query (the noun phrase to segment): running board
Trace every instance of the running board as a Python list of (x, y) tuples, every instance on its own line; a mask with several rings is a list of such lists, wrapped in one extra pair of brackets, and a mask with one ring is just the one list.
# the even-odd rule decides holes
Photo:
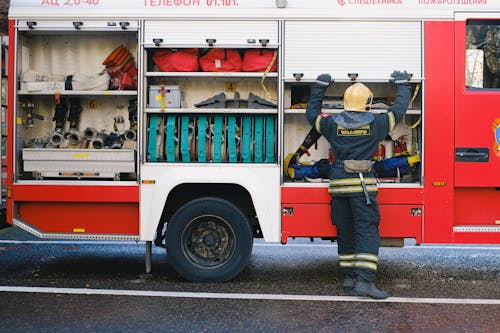
[(500, 232), (500, 225), (498, 226), (472, 225), (464, 225), (460, 226), (454, 226), (453, 229), (454, 232)]
[(43, 232), (20, 219), (14, 218), (13, 220), (13, 224), (21, 229), (42, 239), (67, 239), (90, 240), (101, 240), (134, 241), (139, 241), (140, 239), (139, 235), (131, 235), (109, 234), (89, 234), (67, 233), (47, 233)]

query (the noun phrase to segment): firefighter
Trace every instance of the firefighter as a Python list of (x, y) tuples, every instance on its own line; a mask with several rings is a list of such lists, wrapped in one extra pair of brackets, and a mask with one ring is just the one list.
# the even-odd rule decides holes
[(306, 117), (310, 124), (327, 139), (336, 158), (330, 173), (329, 192), (331, 196), (331, 223), (336, 224), (340, 271), (343, 279), (342, 288), (347, 291), (353, 290), (357, 296), (367, 296), (377, 299), (384, 299), (389, 296), (387, 292), (378, 289), (375, 284), (378, 262), (380, 239), (378, 226), (380, 218), (377, 196), (378, 190), (375, 175), (372, 169), (372, 159), (380, 143), (403, 117), (407, 110), (411, 95), (411, 88), (408, 82), (412, 75), (404, 71), (394, 71), (391, 75), (391, 83), (398, 88), (395, 101), (387, 113), (377, 114), (370, 113), (373, 95), (369, 88), (361, 83), (354, 83), (344, 92), (344, 111), (336, 115), (321, 114), (322, 102), (326, 90), (333, 82), (329, 74), (319, 74), (307, 104)]

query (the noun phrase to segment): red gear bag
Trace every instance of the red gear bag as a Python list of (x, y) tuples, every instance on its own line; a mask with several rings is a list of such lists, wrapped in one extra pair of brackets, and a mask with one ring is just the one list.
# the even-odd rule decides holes
[(194, 48), (187, 48), (189, 49), (169, 50), (156, 50), (152, 58), (154, 63), (158, 66), (161, 71), (166, 72), (196, 72), (199, 70), (198, 59), (198, 49)]
[(242, 67), (242, 60), (239, 51), (235, 49), (230, 49), (214, 48), (209, 50), (206, 54), (200, 57), (199, 61), (201, 69), (206, 72), (240, 72)]
[[(267, 68), (273, 61), (274, 55), (275, 50), (265, 49), (247, 49), (245, 52), (242, 67), (242, 72), (264, 72)], [(277, 72), (277, 61), (275, 60), (269, 72)]]

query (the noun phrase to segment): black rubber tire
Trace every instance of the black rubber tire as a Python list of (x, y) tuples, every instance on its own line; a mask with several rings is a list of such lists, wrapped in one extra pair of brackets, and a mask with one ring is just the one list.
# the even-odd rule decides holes
[(247, 218), (235, 205), (228, 201), (219, 198), (207, 197), (194, 200), (184, 205), (175, 213), (167, 224), (166, 237), (166, 249), (169, 262), (175, 270), (186, 280), (194, 282), (226, 282), (237, 276), (245, 267), (250, 257), (253, 245), (253, 234)]

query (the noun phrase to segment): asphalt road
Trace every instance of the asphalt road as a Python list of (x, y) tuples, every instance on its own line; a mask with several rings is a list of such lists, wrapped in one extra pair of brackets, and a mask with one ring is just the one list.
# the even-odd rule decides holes
[(0, 332), (481, 332), (500, 332), (500, 246), (413, 246), (381, 249), (378, 286), (392, 294), (385, 302), (356, 297), (340, 291), (337, 264), (336, 246), (328, 242), (309, 243), (302, 240), (292, 242), (286, 246), (256, 242), (250, 262), (244, 272), (231, 282), (220, 284), (186, 282), (171, 269), (163, 249), (154, 248), (152, 273), (144, 273), (144, 243), (110, 242), (102, 244), (78, 241), (42, 241), (13, 228), (0, 231)]

